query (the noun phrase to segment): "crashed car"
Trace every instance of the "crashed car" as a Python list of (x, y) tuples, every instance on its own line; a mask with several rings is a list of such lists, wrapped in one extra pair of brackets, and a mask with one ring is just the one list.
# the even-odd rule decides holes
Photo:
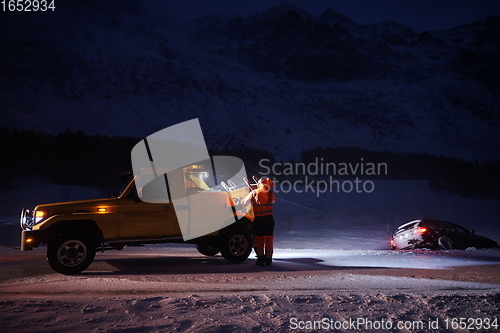
[(476, 235), (474, 229), (469, 230), (453, 223), (444, 221), (428, 219), (422, 220), (414, 220), (400, 226), (393, 235), (391, 239), (391, 248), (400, 250), (415, 249), (446, 250), (451, 250), (456, 249), (461, 250), (469, 248), (500, 248), (499, 244), (495, 241), (482, 236)]

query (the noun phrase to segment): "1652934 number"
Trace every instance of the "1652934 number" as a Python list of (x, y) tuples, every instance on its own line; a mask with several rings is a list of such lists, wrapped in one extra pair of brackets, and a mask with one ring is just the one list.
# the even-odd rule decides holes
[(490, 330), (495, 329), (496, 331), (499, 327), (498, 318), (483, 318), (485, 319), (477, 318), (444, 318), (445, 327), (448, 331), (448, 329), (456, 330), (460, 329), (465, 330)]
[(54, 11), (56, 7), (55, 6), (55, 0), (2, 0), (0, 3), (2, 6), (2, 11), (21, 12), (29, 12), (34, 11), (32, 12), (45, 11)]

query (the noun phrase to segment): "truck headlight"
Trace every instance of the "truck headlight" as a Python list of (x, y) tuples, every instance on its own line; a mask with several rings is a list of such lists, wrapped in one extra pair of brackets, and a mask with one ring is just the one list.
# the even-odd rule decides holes
[(31, 230), (31, 229), (34, 224), (33, 215), (34, 215), (33, 212), (25, 208), (23, 208), (21, 212), (20, 223), (21, 228), (24, 230)]

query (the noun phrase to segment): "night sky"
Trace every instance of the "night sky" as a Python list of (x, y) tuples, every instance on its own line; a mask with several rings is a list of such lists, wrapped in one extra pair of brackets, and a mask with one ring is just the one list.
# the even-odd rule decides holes
[[(311, 1), (297, 0), (290, 0), (285, 2), (291, 3), (313, 14), (319, 16), (328, 6), (360, 23), (369, 24), (388, 20), (392, 20), (409, 26), (417, 32), (428, 30), (436, 31), (471, 22), (485, 20), (488, 16), (500, 15), (500, 0), (431, 0), (409, 1), (387, 0), (315, 0)], [(247, 13), (268, 8), (284, 2), (280, 0), (261, 0), (245, 1), (223, 0), (193, 0), (184, 2), (156, 0), (148, 4), (154, 3), (165, 8), (165, 14), (172, 18), (183, 19), (193, 19), (207, 14), (218, 13)]]

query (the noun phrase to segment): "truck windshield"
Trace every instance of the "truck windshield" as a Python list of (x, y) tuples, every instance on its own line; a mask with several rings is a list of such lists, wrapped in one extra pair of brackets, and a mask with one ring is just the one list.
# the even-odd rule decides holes
[(120, 196), (130, 183), (130, 182), (133, 178), (132, 174), (127, 172), (122, 174), (118, 177), (117, 181), (114, 186), (110, 196), (114, 198)]

